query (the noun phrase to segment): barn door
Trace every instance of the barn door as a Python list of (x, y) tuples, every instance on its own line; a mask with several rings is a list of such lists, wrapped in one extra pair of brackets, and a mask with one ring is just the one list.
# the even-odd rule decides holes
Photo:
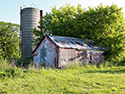
[(47, 49), (46, 48), (42, 48), (40, 51), (40, 62), (42, 63), (46, 63), (45, 57), (47, 56)]

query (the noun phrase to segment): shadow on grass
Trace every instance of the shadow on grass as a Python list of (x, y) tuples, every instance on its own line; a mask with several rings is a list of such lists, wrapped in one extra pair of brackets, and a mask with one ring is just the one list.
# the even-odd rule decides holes
[(85, 72), (90, 73), (109, 73), (113, 74), (117, 73), (120, 74), (125, 73), (125, 67), (121, 68), (123, 67), (119, 68), (121, 67), (117, 68), (113, 68), (107, 69), (103, 68), (105, 69), (92, 70), (88, 70)]

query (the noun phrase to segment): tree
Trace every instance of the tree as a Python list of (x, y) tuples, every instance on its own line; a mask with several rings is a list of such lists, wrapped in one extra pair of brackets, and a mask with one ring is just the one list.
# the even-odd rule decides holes
[[(64, 6), (59, 9), (57, 9), (55, 5), (52, 9), (52, 13), (46, 13), (45, 17), (44, 15), (43, 18), (44, 19), (40, 20), (39, 24), (41, 24), (37, 27), (40, 29), (36, 29), (36, 28), (33, 30), (32, 31), (33, 34), (37, 36), (37, 39), (33, 39), (33, 43), (36, 45), (38, 44), (41, 39), (41, 37), (42, 39), (44, 35), (48, 35), (50, 34), (62, 36), (73, 36), (71, 33), (69, 33), (71, 29), (72, 33), (75, 31), (72, 31), (72, 24), (75, 19), (74, 19), (77, 13), (76, 8), (75, 10), (75, 6), (71, 6), (68, 4), (65, 5), (67, 6)], [(43, 32), (39, 31), (42, 29), (43, 29)], [(76, 37), (76, 33), (74, 36), (75, 37)]]
[(64, 36), (79, 37), (85, 39), (91, 39), (97, 44), (108, 49), (105, 51), (105, 55), (107, 59), (117, 61), (122, 61), (124, 58), (125, 54), (125, 46), (124, 48), (125, 42), (125, 22), (124, 17), (122, 12), (122, 8), (117, 8), (119, 7), (115, 4), (110, 5), (112, 6), (103, 6), (103, 4), (99, 4), (101, 5), (93, 8), (90, 6), (87, 11), (81, 8), (81, 5), (79, 5), (75, 8), (74, 6), (70, 6), (69, 4), (66, 4), (66, 6), (63, 6), (58, 9), (54, 6), (51, 13), (46, 13), (46, 14), (40, 22), (40, 26), (37, 28), (43, 29), (43, 32), (40, 31), (35, 29), (34, 32), (35, 35), (38, 36), (39, 39), (36, 44), (37, 44), (44, 35), (42, 34), (51, 34), (60, 36)]
[(114, 4), (111, 6), (103, 6), (101, 3), (100, 6), (94, 7), (96, 8), (89, 7), (89, 10), (80, 15), (77, 20), (78, 22), (76, 23), (79, 23), (79, 21), (84, 20), (84, 21), (81, 26), (83, 26), (82, 37), (85, 38), (94, 40), (95, 43), (100, 45), (100, 46), (108, 48), (106, 52), (105, 53), (106, 58), (110, 60), (112, 60), (116, 62), (119, 62), (123, 60), (125, 56), (125, 24), (124, 16), (122, 12), (122, 8), (118, 8), (118, 6)]
[(19, 25), (6, 22), (2, 22), (1, 20), (0, 25), (0, 58), (15, 58), (19, 57)]

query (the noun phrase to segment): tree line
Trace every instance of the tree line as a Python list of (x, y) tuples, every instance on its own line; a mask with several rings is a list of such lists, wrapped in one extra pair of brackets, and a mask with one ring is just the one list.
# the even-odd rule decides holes
[[(115, 62), (119, 62), (124, 60), (125, 54), (125, 22), (124, 15), (122, 11), (122, 8), (119, 8), (116, 4), (112, 4), (111, 6), (100, 4), (99, 6), (95, 7), (93, 7), (89, 6), (88, 9), (83, 9), (79, 3), (77, 7), (73, 6), (68, 5), (70, 4), (65, 4), (67, 5), (63, 6), (58, 9), (57, 10), (56, 6), (52, 7), (52, 11), (48, 13), (48, 12), (44, 15), (42, 20), (40, 20), (39, 24), (41, 24), (37, 27), (40, 29), (35, 28), (35, 29), (31, 31), (37, 36), (37, 39), (33, 39), (33, 43), (36, 45), (37, 45), (44, 35), (49, 35), (49, 34), (61, 36), (65, 36), (82, 38), (88, 40), (86, 39), (91, 39), (98, 45), (106, 48), (107, 49), (104, 54), (107, 60), (111, 60)], [(43, 30), (41, 33), (41, 29)]]

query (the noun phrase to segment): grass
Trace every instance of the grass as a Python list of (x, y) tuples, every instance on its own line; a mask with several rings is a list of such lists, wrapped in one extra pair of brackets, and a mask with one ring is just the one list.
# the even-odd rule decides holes
[[(125, 94), (125, 66), (121, 66), (117, 67), (114, 66), (110, 67), (102, 67), (102, 66), (98, 68), (95, 65), (91, 66), (88, 65), (84, 67), (78, 67), (80, 66), (74, 67), (75, 66), (71, 67), (61, 70), (55, 69), (44, 69), (44, 68), (39, 70), (31, 69), (33, 68), (27, 69), (18, 68), (16, 67), (11, 69), (14, 69), (14, 76), (4, 76), (0, 78), (0, 94)], [(2, 71), (0, 72), (6, 72), (6, 70)]]

